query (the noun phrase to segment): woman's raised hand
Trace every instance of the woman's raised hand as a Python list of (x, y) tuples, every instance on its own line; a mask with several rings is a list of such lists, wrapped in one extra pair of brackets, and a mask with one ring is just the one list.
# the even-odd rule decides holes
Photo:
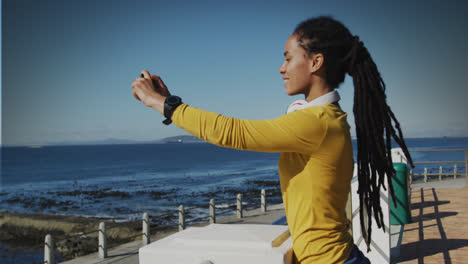
[(163, 114), (164, 110), (164, 102), (167, 96), (170, 96), (170, 92), (168, 91), (167, 87), (164, 83), (159, 76), (154, 75), (150, 75), (148, 71), (145, 70), (141, 72), (141, 77), (137, 78), (131, 85), (133, 89), (133, 95), (136, 99), (140, 101), (145, 105), (153, 108)]

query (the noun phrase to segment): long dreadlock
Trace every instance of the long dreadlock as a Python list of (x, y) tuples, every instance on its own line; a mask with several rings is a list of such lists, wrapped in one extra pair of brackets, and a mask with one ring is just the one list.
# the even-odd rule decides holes
[[(310, 55), (316, 53), (322, 53), (325, 59), (324, 63), (327, 82), (333, 88), (337, 88), (344, 80), (346, 72), (352, 76), (355, 90), (353, 111), (355, 119), (358, 151), (357, 152), (358, 180), (359, 184), (358, 191), (360, 202), (360, 219), (361, 231), (369, 252), (372, 229), (372, 218), (374, 218), (378, 227), (385, 229), (380, 201), (380, 187), (385, 188), (385, 177), (395, 205), (396, 205), (393, 187), (391, 179), (395, 174), (392, 162), (391, 151), (391, 139), (393, 138), (402, 149), (409, 163), (413, 166), (412, 160), (404, 140), (400, 125), (394, 114), (386, 102), (386, 97), (385, 93), (386, 87), (377, 67), (363, 43), (357, 36), (353, 36), (343, 24), (329, 17), (319, 17), (304, 21), (297, 26), (294, 33), (298, 38), (299, 44)], [(367, 220), (367, 230), (365, 226), (365, 220)]]

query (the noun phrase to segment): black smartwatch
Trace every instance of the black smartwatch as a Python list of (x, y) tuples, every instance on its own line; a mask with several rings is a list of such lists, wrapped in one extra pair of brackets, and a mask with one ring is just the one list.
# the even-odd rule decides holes
[(182, 104), (182, 101), (180, 97), (171, 95), (166, 98), (164, 104), (164, 115), (166, 118), (163, 122), (163, 124), (168, 125), (172, 123), (172, 115), (174, 111), (178, 106)]

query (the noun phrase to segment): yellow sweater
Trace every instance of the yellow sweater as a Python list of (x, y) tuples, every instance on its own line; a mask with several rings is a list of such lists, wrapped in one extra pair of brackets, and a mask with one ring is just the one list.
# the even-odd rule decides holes
[(176, 125), (201, 139), (220, 146), (238, 149), (265, 152), (282, 152), (278, 163), (282, 195), (289, 227), (293, 241), (293, 249), (301, 264), (314, 263), (342, 263), (348, 259), (353, 246), (352, 238), (347, 231), (347, 220), (345, 214), (345, 206), (350, 188), (353, 169), (352, 145), (345, 113), (338, 107), (331, 104), (303, 109), (269, 120), (244, 120), (227, 117), (211, 112), (205, 111), (183, 104), (174, 111), (172, 120)]

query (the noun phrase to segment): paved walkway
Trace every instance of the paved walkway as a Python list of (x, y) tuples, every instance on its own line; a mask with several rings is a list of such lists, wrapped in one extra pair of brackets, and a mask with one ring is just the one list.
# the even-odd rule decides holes
[(400, 249), (400, 255), (396, 262), (401, 263), (416, 263), (421, 264), (425, 263), (429, 264), (436, 263), (455, 264), (468, 263), (468, 189), (462, 181), (458, 182), (454, 180), (453, 186), (446, 187), (447, 183), (441, 188), (413, 188), (411, 195), (411, 207), (412, 223), (404, 226), (403, 238)]
[(461, 188), (466, 187), (466, 181), (464, 177), (463, 178), (451, 179), (442, 180), (442, 181), (437, 180), (433, 180), (426, 183), (422, 182), (418, 183), (413, 183), (411, 186), (412, 189), (427, 188), (435, 188), (439, 189), (454, 188)]

